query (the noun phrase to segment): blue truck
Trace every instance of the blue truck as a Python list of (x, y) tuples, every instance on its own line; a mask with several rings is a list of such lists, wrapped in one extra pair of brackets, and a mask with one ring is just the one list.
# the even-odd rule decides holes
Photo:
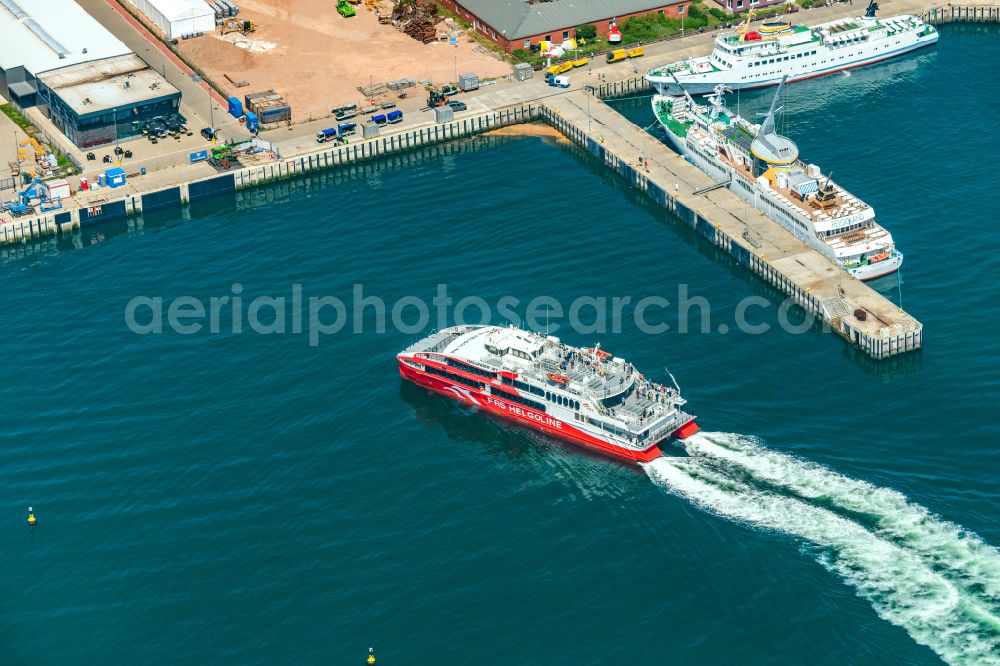
[(332, 141), (338, 138), (338, 128), (329, 128), (318, 132), (317, 131), (316, 138), (317, 143), (321, 143), (328, 142)]

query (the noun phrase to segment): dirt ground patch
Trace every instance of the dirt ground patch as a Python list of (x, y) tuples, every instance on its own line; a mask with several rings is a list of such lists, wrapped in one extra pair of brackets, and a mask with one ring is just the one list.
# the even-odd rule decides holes
[[(364, 4), (356, 5), (357, 15), (350, 18), (339, 16), (334, 0), (240, 0), (240, 20), (253, 20), (257, 31), (245, 36), (234, 33), (222, 37), (217, 33), (181, 42), (178, 48), (229, 94), (242, 98), (247, 93), (271, 88), (283, 95), (292, 107), (294, 123), (328, 116), (331, 107), (364, 101), (357, 87), (399, 79), (430, 80), (435, 84), (454, 83), (458, 73), (475, 72), (482, 78), (505, 76), (511, 72), (510, 65), (490, 54), (479, 51), (473, 41), (463, 35), (455, 47), (443, 42), (425, 45), (400, 32), (390, 25), (379, 24), (374, 13), (366, 10)], [(410, 96), (425, 97), (423, 89), (410, 89)], [(224, 75), (236, 82), (247, 81), (249, 86), (237, 88)], [(388, 12), (391, 4), (382, 2)]]

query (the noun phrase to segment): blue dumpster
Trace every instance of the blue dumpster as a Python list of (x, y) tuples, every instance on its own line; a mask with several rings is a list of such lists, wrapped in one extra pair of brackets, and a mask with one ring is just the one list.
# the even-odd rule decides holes
[(247, 130), (252, 133), (256, 134), (259, 130), (259, 122), (258, 117), (255, 113), (247, 112), (245, 116), (245, 121)]
[(228, 98), (228, 110), (229, 114), (238, 119), (243, 115), (243, 110), (242, 103), (239, 98), (234, 96)]
[(124, 170), (120, 168), (113, 168), (105, 171), (105, 175), (107, 182), (107, 186), (113, 188), (125, 185), (126, 178)]

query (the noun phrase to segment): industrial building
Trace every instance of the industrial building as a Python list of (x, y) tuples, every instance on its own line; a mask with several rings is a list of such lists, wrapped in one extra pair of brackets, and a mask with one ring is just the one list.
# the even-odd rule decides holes
[(143, 122), (151, 118), (177, 112), (181, 93), (102, 26), (73, 0), (47, 0), (43, 3), (23, 0), (0, 0), (0, 95), (23, 110), (36, 107), (76, 145), (82, 148), (108, 143), (139, 133)]
[(214, 10), (209, 7), (204, 0), (129, 0), (132, 5), (147, 17), (163, 34), (167, 39), (179, 39), (186, 35), (193, 35), (199, 33), (212, 32), (216, 27)]
[(686, 11), (691, 0), (560, 0), (438, 0), (445, 6), (470, 23), (478, 32), (499, 45), (508, 53), (518, 49), (528, 49), (542, 41), (560, 42), (575, 37), (575, 27), (587, 24), (595, 24), (599, 35), (607, 35), (611, 23), (614, 19), (620, 23), (632, 17), (653, 13), (659, 13), (669, 18), (680, 18)]

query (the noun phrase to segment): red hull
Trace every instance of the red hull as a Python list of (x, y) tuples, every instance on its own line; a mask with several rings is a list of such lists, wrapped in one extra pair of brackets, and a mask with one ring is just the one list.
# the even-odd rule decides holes
[[(655, 444), (643, 451), (625, 449), (595, 437), (565, 422), (517, 403), (504, 400), (499, 390), (489, 394), (471, 387), (458, 387), (452, 382), (430, 375), (425, 374), (400, 362), (400, 373), (403, 378), (455, 400), (468, 404), (560, 439), (616, 458), (639, 462), (648, 462), (661, 456), (661, 450)], [(692, 420), (680, 428), (676, 433), (686, 432), (685, 437), (699, 430)]]

